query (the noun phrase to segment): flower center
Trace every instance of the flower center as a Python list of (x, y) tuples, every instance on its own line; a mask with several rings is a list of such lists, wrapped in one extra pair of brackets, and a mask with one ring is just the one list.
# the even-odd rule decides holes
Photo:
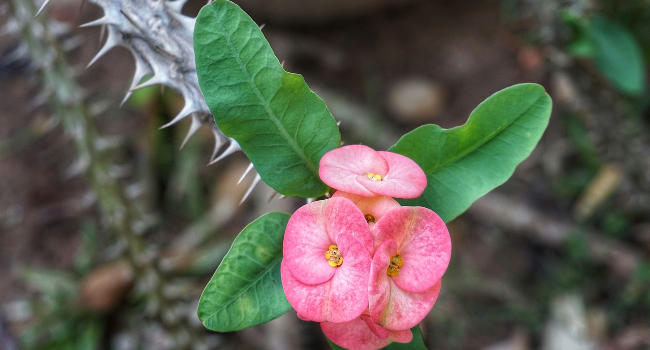
[(390, 258), (390, 263), (387, 269), (387, 275), (391, 277), (397, 276), (399, 273), (400, 269), (403, 265), (403, 261), (400, 255), (398, 254)]
[(336, 245), (330, 245), (328, 249), (325, 253), (325, 257), (328, 261), (328, 264), (333, 267), (338, 267), (342, 265), (343, 261), (343, 257), (340, 251)]
[(371, 180), (376, 181), (382, 181), (383, 179), (381, 175), (370, 172), (365, 175)]
[(374, 216), (370, 214), (365, 214), (365, 218), (368, 224), (369, 223), (375, 223), (376, 220)]

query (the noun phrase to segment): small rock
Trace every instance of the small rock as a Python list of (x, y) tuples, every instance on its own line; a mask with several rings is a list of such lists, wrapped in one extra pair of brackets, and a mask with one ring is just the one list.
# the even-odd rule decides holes
[(514, 332), (508, 339), (486, 347), (482, 350), (529, 350), (528, 341), (528, 336), (525, 331), (519, 329), (514, 331)]
[(551, 81), (551, 90), (554, 98), (560, 103), (568, 106), (572, 106), (576, 103), (577, 95), (576, 88), (574, 84), (566, 73), (560, 73), (553, 74)]
[(122, 301), (124, 297), (133, 286), (134, 278), (133, 273), (129, 265), (124, 262), (115, 262), (100, 266), (91, 271), (83, 280), (80, 287), (80, 301), (83, 306), (91, 310), (99, 312), (108, 312), (112, 310)]
[(402, 120), (409, 123), (418, 124), (425, 122), (429, 122), (437, 116), (441, 112), (445, 105), (445, 93), (443, 88), (438, 84), (429, 80), (418, 78), (414, 78), (401, 81), (396, 84), (390, 89), (389, 96), (389, 107), (390, 111)]
[(535, 47), (530, 46), (526, 46), (521, 48), (518, 52), (517, 56), (517, 60), (521, 68), (529, 72), (533, 72), (539, 70), (542, 66), (544, 62), (544, 59), (539, 49)]
[(618, 187), (623, 177), (623, 172), (620, 166), (612, 163), (604, 165), (599, 171), (595, 178), (591, 181), (578, 200), (574, 210), (574, 215), (579, 221), (583, 221), (592, 215), (595, 211)]
[(551, 308), (551, 319), (547, 322), (542, 342), (541, 350), (553, 350), (557, 349), (570, 350), (589, 350), (596, 349), (596, 344), (589, 334), (584, 306), (582, 298), (579, 295), (573, 294), (557, 297), (553, 302)]

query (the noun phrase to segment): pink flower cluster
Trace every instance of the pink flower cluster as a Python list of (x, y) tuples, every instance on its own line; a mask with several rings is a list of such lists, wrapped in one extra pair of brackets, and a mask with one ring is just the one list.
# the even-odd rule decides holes
[(362, 145), (351, 145), (332, 150), (323, 156), (320, 162), (319, 175), (326, 184), (338, 191), (329, 199), (312, 202), (298, 209), (291, 217), (285, 231), (281, 269), (281, 278), (286, 297), (301, 319), (321, 323), (321, 328), (328, 338), (338, 345), (348, 349), (379, 349), (394, 341), (408, 344), (412, 339), (411, 328), (417, 325), (430, 311), (439, 295), (442, 276), (446, 270), (451, 257), (451, 240), (446, 226), (437, 214), (427, 208), (400, 206), (394, 198), (416, 198), (425, 190), (427, 179), (421, 168), (409, 158), (395, 153), (378, 151)]

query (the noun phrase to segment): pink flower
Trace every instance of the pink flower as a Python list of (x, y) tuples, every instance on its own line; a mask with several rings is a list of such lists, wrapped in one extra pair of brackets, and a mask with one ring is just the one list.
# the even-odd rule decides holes
[(346, 322), (357, 318), (368, 306), (368, 283), (373, 242), (371, 234), (363, 214), (352, 202), (344, 198), (332, 198), (311, 203), (299, 208), (290, 218), (286, 228), (283, 244), (283, 259), (281, 265), (281, 278), (286, 297), (301, 319), (319, 322)]
[(364, 145), (349, 145), (329, 151), (320, 159), (319, 175), (323, 182), (335, 189), (364, 197), (385, 196), (399, 198), (415, 198), (421, 195), (427, 184), (426, 176), (421, 168), (411, 159), (396, 153), (380, 151), (376, 151)]
[(430, 311), (439, 295), (442, 276), (446, 270), (451, 256), (451, 242), (449, 233), (442, 219), (431, 210), (421, 207), (401, 207), (392, 210), (383, 216), (375, 225), (372, 231), (377, 246), (372, 261), (369, 288), (369, 311), (373, 321), (390, 330), (405, 330), (417, 325)]
[(324, 333), (331, 341), (340, 346), (347, 349), (362, 350), (374, 350), (382, 348), (393, 342), (408, 343), (412, 340), (413, 336), (410, 329), (398, 331), (392, 331), (384, 328), (373, 322), (369, 316), (365, 314), (351, 321), (343, 323), (337, 323), (325, 322), (321, 323), (321, 327)]
[(373, 197), (364, 197), (342, 191), (338, 191), (331, 197), (335, 198), (340, 197), (346, 198), (353, 202), (362, 212), (370, 228), (387, 213), (391, 210), (401, 206), (397, 201), (390, 197), (383, 196)]

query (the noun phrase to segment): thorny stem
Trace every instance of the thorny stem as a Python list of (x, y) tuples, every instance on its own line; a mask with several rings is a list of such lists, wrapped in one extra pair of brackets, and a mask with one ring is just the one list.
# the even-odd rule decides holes
[(144, 239), (135, 232), (136, 223), (144, 217), (142, 210), (130, 199), (118, 178), (110, 173), (111, 165), (110, 154), (105, 150), (98, 149), (95, 142), (100, 136), (96, 123), (83, 101), (83, 89), (73, 80), (74, 75), (64, 56), (63, 50), (51, 34), (49, 24), (42, 15), (35, 18), (36, 9), (32, 0), (12, 0), (10, 5), (20, 26), (20, 34), (27, 45), (32, 62), (40, 65), (43, 87), (46, 91), (51, 92), (49, 101), (55, 112), (56, 117), (61, 119), (64, 131), (73, 139), (77, 153), (77, 159), (86, 163), (83, 170), (95, 194), (103, 222), (109, 227), (109, 231), (117, 235), (126, 242), (126, 257), (136, 276), (136, 281), (151, 273), (155, 281), (153, 296), (158, 304), (156, 315), (172, 334), (179, 331), (177, 322), (167, 322), (164, 315), (172, 313), (173, 303), (163, 294), (164, 276), (156, 262), (148, 258), (143, 261), (142, 257), (146, 255)]

